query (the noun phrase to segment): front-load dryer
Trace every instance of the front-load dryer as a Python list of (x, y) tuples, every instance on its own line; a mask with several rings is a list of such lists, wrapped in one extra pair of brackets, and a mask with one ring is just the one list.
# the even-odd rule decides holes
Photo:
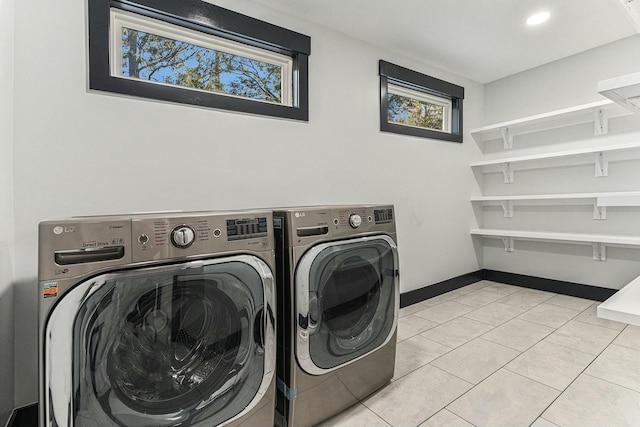
[(272, 213), (267, 211), (233, 213), (185, 213), (84, 217), (42, 222), (39, 227), (40, 403), (40, 425), (65, 427), (158, 426), (273, 426), (275, 397), (275, 299)]
[(276, 238), (278, 313), (278, 333), (276, 425), (301, 427), (316, 425), (356, 403), (388, 383), (393, 378), (396, 348), (396, 330), (399, 306), (398, 260), (393, 205), (378, 206), (339, 206), (291, 208), (274, 211), (274, 226)]

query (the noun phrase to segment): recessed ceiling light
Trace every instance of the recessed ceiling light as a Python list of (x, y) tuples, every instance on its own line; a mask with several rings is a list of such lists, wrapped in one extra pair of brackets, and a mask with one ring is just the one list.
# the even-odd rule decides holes
[(533, 26), (541, 24), (545, 22), (549, 19), (551, 13), (544, 11), (535, 14), (529, 17), (526, 22), (528, 26)]

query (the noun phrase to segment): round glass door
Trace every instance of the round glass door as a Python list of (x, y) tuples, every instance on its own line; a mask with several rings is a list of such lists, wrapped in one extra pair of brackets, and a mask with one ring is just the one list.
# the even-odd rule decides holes
[(306, 371), (315, 374), (322, 373), (353, 361), (377, 349), (386, 343), (393, 334), (396, 325), (397, 285), (396, 275), (397, 267), (397, 256), (394, 242), (385, 236), (319, 245), (311, 249), (300, 261), (296, 278), (296, 295), (298, 306), (298, 337), (305, 337), (297, 342), (298, 361)]
[[(268, 300), (272, 278), (265, 264), (256, 257), (240, 256), (221, 261), (208, 261), (190, 268), (181, 265), (148, 268), (99, 276), (80, 285), (69, 294), (83, 292), (72, 327), (74, 392), (72, 426), (206, 426), (223, 424), (249, 408), (271, 376), (272, 368), (267, 365), (272, 356), (266, 357), (265, 328), (273, 326), (267, 313), (272, 305)], [(61, 299), (72, 304), (73, 297)]]

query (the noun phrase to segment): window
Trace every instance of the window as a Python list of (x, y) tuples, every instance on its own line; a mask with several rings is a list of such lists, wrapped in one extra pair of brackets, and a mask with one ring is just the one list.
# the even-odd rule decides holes
[(462, 142), (462, 101), (464, 97), (464, 88), (405, 68), (381, 60), (379, 65), (381, 88), (380, 119), (381, 131), (396, 133), (455, 142)]
[(308, 57), (310, 53), (310, 41), (309, 37), (197, 0), (135, 0), (89, 0), (89, 87), (93, 89), (174, 102), (308, 121)]

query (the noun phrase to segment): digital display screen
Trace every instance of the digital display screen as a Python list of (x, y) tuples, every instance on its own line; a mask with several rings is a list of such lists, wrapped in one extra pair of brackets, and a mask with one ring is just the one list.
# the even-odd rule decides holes
[(390, 209), (375, 209), (374, 211), (374, 215), (375, 223), (377, 224), (392, 223), (394, 219), (393, 216), (393, 209), (389, 208)]
[(254, 238), (267, 236), (267, 217), (259, 217), (257, 218), (247, 218), (227, 220), (227, 235), (229, 241)]

